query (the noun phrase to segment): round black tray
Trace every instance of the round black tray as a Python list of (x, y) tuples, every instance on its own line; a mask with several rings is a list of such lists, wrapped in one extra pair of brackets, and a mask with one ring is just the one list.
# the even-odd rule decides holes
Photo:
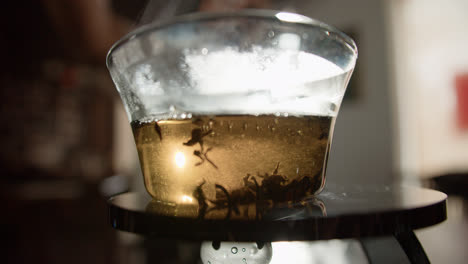
[(353, 238), (388, 235), (404, 232), (437, 224), (446, 219), (446, 194), (437, 191), (423, 188), (398, 186), (341, 185), (329, 183), (323, 192), (316, 197), (303, 203), (287, 206), (280, 206), (270, 210), (260, 219), (245, 220), (227, 219), (206, 219), (171, 217), (156, 214), (149, 210), (152, 200), (150, 196), (144, 193), (125, 193), (113, 197), (108, 201), (110, 222), (113, 227), (120, 230), (152, 236), (164, 237), (176, 239), (232, 241), (285, 241)]

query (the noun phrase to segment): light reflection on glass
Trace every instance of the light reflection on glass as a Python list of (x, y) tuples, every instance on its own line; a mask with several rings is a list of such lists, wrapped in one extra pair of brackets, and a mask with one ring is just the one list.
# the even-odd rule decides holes
[(283, 49), (295, 50), (299, 50), (300, 49), (301, 41), (300, 37), (296, 34), (288, 33), (284, 33), (278, 36), (279, 40), (278, 46)]
[(175, 156), (175, 159), (174, 160), (177, 166), (177, 167), (182, 168), (184, 167), (186, 160), (184, 154), (181, 152), (177, 152)]
[(181, 202), (184, 203), (191, 203), (193, 202), (193, 198), (187, 195), (183, 195), (181, 198)]
[(309, 18), (298, 14), (286, 12), (280, 12), (275, 15), (278, 19), (285, 22), (302, 23), (309, 23), (313, 21), (313, 20)]

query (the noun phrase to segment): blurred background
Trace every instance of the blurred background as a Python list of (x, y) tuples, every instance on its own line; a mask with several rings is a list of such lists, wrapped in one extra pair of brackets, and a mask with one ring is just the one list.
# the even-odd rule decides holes
[(1, 118), (0, 137), (0, 198), (4, 207), (0, 223), (7, 263), (149, 263), (148, 257), (138, 246), (140, 238), (113, 230), (107, 222), (106, 198), (128, 190), (145, 191), (130, 127), (122, 105), (105, 66), (105, 55), (112, 44), (136, 26), (190, 12), (252, 8), (263, 8), (297, 12), (331, 24), (354, 38), (359, 48), (359, 59), (338, 118), (327, 176), (330, 181), (342, 183), (382, 183), (398, 182), (440, 189), (448, 194), (448, 221), (416, 232), (432, 263), (464, 263), (468, 256), (465, 245), (468, 234), (468, 49), (468, 2), (464, 0), (327, 0), (225, 0), (150, 1), (146, 0), (40, 0), (22, 0), (5, 2), (1, 16), (3, 32), (0, 43), (2, 53), (0, 67)]

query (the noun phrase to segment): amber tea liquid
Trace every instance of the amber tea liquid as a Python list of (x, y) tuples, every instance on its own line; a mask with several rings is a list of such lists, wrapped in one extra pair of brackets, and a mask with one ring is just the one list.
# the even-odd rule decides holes
[[(318, 192), (324, 187), (327, 160), (335, 117), (323, 116), (294, 116), (258, 115), (228, 115), (224, 116), (194, 116), (188, 119), (163, 120), (148, 122), (131, 122), (147, 190), (154, 198), (152, 207), (162, 206), (159, 213), (198, 217), (216, 210), (230, 210), (230, 216), (249, 214), (249, 212), (241, 212), (240, 207), (261, 201), (268, 204), (295, 202)], [(163, 208), (174, 208), (170, 211)]]

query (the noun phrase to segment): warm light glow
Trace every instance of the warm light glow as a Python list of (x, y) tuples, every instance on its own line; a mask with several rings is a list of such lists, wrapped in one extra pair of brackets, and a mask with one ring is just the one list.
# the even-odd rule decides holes
[(181, 198), (181, 201), (184, 203), (189, 203), (193, 202), (193, 198), (189, 196), (185, 195), (184, 194)]
[(186, 159), (185, 158), (184, 154), (181, 152), (177, 152), (175, 156), (175, 161), (176, 165), (180, 168), (183, 168), (185, 164)]

